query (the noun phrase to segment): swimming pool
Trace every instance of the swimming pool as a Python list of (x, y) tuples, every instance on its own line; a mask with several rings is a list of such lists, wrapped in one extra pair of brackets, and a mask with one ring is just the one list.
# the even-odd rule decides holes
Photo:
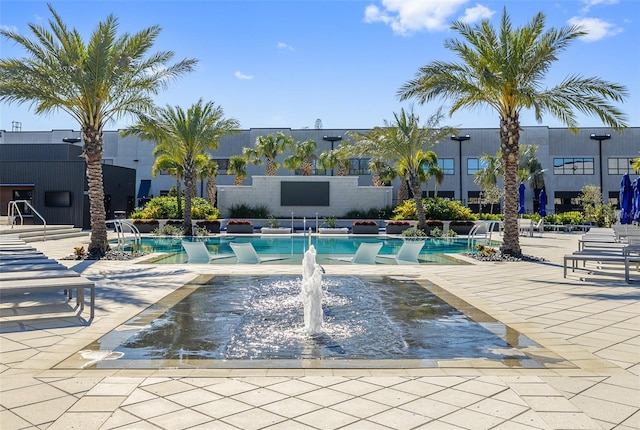
[[(309, 237), (302, 235), (247, 236), (233, 235), (223, 235), (212, 237), (191, 239), (205, 242), (209, 251), (213, 255), (232, 255), (233, 251), (229, 245), (230, 242), (243, 243), (251, 242), (258, 254), (264, 256), (278, 256), (284, 258), (279, 262), (287, 264), (301, 262), (302, 256), (309, 245)], [(403, 238), (383, 237), (329, 236), (315, 235), (310, 237), (318, 255), (319, 262), (328, 263), (328, 256), (352, 256), (363, 242), (381, 242), (384, 244), (379, 254), (386, 255), (396, 254), (402, 245)], [(468, 251), (467, 239), (445, 238), (427, 238), (419, 257), (420, 263), (444, 264), (463, 264), (460, 260), (456, 259), (454, 255)], [(148, 253), (166, 253), (167, 255), (154, 260), (153, 263), (181, 263), (187, 261), (186, 254), (181, 244), (182, 238), (168, 237), (142, 237), (141, 250)], [(213, 260), (212, 264), (230, 264), (228, 259)]]

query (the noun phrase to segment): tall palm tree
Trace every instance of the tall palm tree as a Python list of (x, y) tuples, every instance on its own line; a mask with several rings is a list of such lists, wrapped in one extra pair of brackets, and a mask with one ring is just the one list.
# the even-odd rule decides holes
[(192, 70), (198, 61), (191, 59), (185, 59), (174, 64), (169, 64), (174, 55), (171, 51), (149, 53), (161, 30), (159, 26), (152, 26), (134, 34), (124, 33), (118, 37), (118, 20), (111, 14), (96, 27), (88, 41), (83, 41), (78, 31), (67, 27), (52, 6), (47, 5), (53, 17), (49, 21), (50, 29), (34, 24), (29, 25), (34, 41), (5, 27), (0, 29), (1, 34), (24, 48), (28, 55), (24, 58), (0, 58), (0, 101), (19, 104), (27, 103), (33, 106), (37, 114), (47, 114), (60, 110), (71, 115), (79, 124), (83, 141), (83, 153), (87, 166), (88, 191), (90, 207), (91, 237), (88, 252), (95, 256), (102, 256), (108, 249), (102, 172), (103, 132), (105, 125), (125, 115), (149, 112), (153, 106), (152, 98), (172, 80)]
[(453, 100), (450, 113), (463, 108), (473, 108), (489, 106), (496, 110), (500, 118), (500, 138), (505, 175), (504, 179), (505, 191), (503, 253), (521, 255), (517, 223), (518, 185), (518, 150), (520, 127), (519, 113), (524, 109), (533, 109), (537, 120), (542, 122), (542, 114), (548, 113), (562, 121), (573, 131), (577, 131), (578, 125), (574, 110), (595, 115), (606, 124), (617, 130), (626, 127), (625, 116), (612, 102), (623, 102), (628, 93), (625, 87), (596, 77), (585, 78), (577, 75), (570, 76), (554, 87), (548, 88), (544, 82), (547, 73), (560, 54), (570, 43), (586, 34), (580, 27), (574, 26), (544, 31), (545, 15), (539, 12), (531, 22), (520, 28), (513, 28), (505, 7), (498, 32), (487, 19), (473, 27), (461, 21), (454, 22), (450, 28), (459, 33), (463, 40), (450, 39), (445, 42), (445, 47), (453, 51), (460, 59), (459, 63), (436, 61), (420, 68), (415, 78), (402, 85), (398, 93), (401, 100), (416, 98), (422, 104), (441, 97)]
[(146, 140), (154, 140), (163, 145), (170, 145), (176, 149), (171, 153), (183, 170), (185, 189), (185, 202), (183, 214), (183, 233), (188, 236), (192, 235), (192, 224), (191, 207), (196, 185), (198, 158), (203, 156), (207, 151), (217, 149), (222, 136), (235, 132), (239, 127), (239, 122), (232, 118), (228, 119), (224, 117), (223, 109), (212, 102), (205, 103), (201, 99), (185, 111), (179, 107), (168, 106), (158, 109), (155, 115), (150, 116), (140, 115), (137, 124), (123, 131), (124, 135), (135, 135)]
[(317, 145), (315, 141), (310, 140), (295, 143), (291, 148), (293, 153), (283, 161), (285, 167), (291, 170), (301, 169), (303, 176), (310, 176), (313, 171), (313, 162), (316, 157)]
[(277, 156), (293, 145), (294, 141), (293, 137), (282, 132), (275, 133), (264, 136), (257, 136), (254, 148), (244, 148), (243, 153), (248, 161), (256, 165), (262, 165), (265, 158), (265, 176), (275, 176), (280, 165), (275, 161)]
[(227, 171), (227, 174), (231, 174), (234, 175), (234, 186), (242, 186), (243, 180), (247, 178), (247, 170), (246, 172), (247, 161), (246, 157), (239, 155), (235, 155), (230, 157)]
[(409, 186), (415, 197), (419, 228), (426, 228), (424, 208), (421, 197), (421, 186), (424, 175), (424, 167), (427, 163), (437, 159), (435, 153), (429, 149), (441, 139), (450, 136), (453, 130), (448, 127), (439, 127), (440, 122), (443, 116), (440, 110), (427, 119), (426, 125), (421, 125), (419, 116), (412, 111), (407, 113), (403, 108), (399, 114), (394, 113), (394, 122), (384, 121), (384, 127), (377, 127), (365, 133), (351, 132), (350, 135), (356, 143), (353, 145), (355, 153), (385, 160), (390, 164), (394, 165), (397, 171), (405, 171), (406, 177), (403, 173), (399, 176), (407, 178)]

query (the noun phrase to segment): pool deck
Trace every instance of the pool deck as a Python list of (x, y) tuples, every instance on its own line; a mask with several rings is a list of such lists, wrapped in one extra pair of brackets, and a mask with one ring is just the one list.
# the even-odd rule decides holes
[[(428, 280), (502, 322), (506, 323), (568, 361), (570, 365), (540, 369), (516, 368), (463, 359), (431, 368), (356, 369), (272, 368), (238, 369), (62, 369), (57, 366), (92, 342), (200, 274), (300, 274), (301, 267), (280, 265), (155, 265), (116, 261), (60, 261), (96, 283), (96, 316), (89, 326), (71, 312), (60, 318), (60, 311), (71, 311), (69, 304), (60, 300), (44, 306), (51, 293), (42, 302), (34, 294), (34, 306), (23, 312), (12, 307), (9, 299), (0, 304), (0, 428), (5, 429), (320, 429), (614, 429), (623, 430), (640, 429), (640, 283), (625, 284), (622, 268), (615, 270), (615, 275), (580, 271), (563, 279), (563, 255), (576, 250), (580, 233), (549, 233), (541, 237), (521, 237), (523, 253), (546, 258), (547, 262), (475, 262), (464, 266), (444, 265), (326, 265), (327, 274), (373, 274), (405, 276)], [(30, 243), (50, 257), (59, 259), (71, 255), (74, 247), (88, 244), (86, 239), (73, 238)], [(48, 313), (59, 314), (54, 318), (41, 318)], [(89, 318), (87, 309), (80, 317)]]

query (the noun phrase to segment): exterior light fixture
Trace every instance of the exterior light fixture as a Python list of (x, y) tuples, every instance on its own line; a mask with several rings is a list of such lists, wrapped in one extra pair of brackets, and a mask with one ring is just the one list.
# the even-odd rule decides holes
[(459, 142), (459, 180), (460, 194), (460, 198), (461, 204), (463, 201), (463, 177), (462, 173), (463, 169), (462, 164), (462, 142), (465, 141), (470, 140), (470, 135), (466, 134), (467, 135), (452, 135), (450, 139)]
[(611, 138), (611, 134), (608, 133), (600, 135), (594, 133), (590, 134), (590, 139), (599, 141), (599, 161), (600, 167), (599, 165), (600, 179), (600, 190), (604, 193), (603, 184), (603, 169), (602, 162), (603, 164), (602, 155), (602, 141), (607, 140)]
[(63, 142), (68, 143), (74, 144), (80, 142), (82, 139), (78, 137), (64, 137), (62, 140)]
[[(323, 140), (331, 142), (331, 149), (333, 152), (335, 142), (343, 140), (341, 135), (335, 136), (329, 136), (325, 135), (324, 137), (323, 135)], [(334, 172), (332, 168), (331, 172), (331, 176), (334, 176)]]

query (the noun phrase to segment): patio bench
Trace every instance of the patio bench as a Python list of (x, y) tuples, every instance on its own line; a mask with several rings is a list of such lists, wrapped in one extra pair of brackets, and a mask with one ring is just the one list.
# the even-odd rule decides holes
[(39, 278), (38, 272), (29, 278), (21, 277), (24, 279), (6, 279), (5, 274), (0, 281), (0, 296), (5, 293), (23, 291), (58, 290), (66, 290), (77, 289), (76, 298), (80, 313), (84, 310), (85, 304), (85, 289), (90, 289), (90, 319), (94, 319), (95, 301), (95, 284), (73, 272), (75, 275), (51, 278)]
[(607, 253), (603, 252), (583, 253), (578, 252), (576, 253), (564, 255), (564, 278), (567, 278), (567, 270), (569, 262), (571, 262), (572, 272), (575, 272), (577, 263), (581, 261), (581, 262), (585, 263), (589, 261), (596, 262), (616, 262), (625, 263), (627, 258), (636, 258), (626, 256), (621, 253)]
[(634, 280), (630, 279), (631, 265), (632, 263), (636, 263), (636, 265), (640, 264), (640, 256), (627, 256), (625, 259), (625, 282), (627, 283), (636, 282), (640, 282), (640, 279)]

